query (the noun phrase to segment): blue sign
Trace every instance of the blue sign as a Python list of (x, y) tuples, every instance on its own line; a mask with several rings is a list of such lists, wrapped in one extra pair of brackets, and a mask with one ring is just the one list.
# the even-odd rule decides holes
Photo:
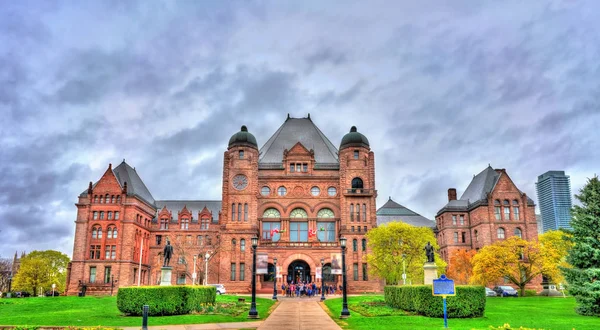
[(438, 279), (434, 279), (433, 282), (433, 295), (436, 296), (454, 296), (455, 294), (455, 288), (454, 281), (450, 279), (446, 278), (446, 276), (444, 275), (440, 275), (442, 276)]

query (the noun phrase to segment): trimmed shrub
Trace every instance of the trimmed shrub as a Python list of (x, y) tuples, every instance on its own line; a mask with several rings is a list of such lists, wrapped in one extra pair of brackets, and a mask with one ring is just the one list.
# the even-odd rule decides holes
[(527, 289), (526, 291), (525, 289), (525, 297), (537, 296), (537, 291), (535, 290), (531, 290)]
[(177, 315), (188, 314), (193, 311), (199, 311), (202, 304), (214, 304), (216, 297), (216, 288), (212, 286), (147, 286), (145, 287), (129, 287), (119, 288), (117, 296), (117, 306), (120, 311), (125, 314), (139, 316), (143, 314), (143, 305), (149, 305), (149, 315), (153, 316), (158, 315)]
[[(389, 306), (431, 317), (443, 317), (443, 301), (442, 297), (432, 295), (432, 285), (419, 285), (417, 286), (386, 286), (384, 290), (385, 300)], [(447, 297), (447, 312), (449, 318), (463, 318), (480, 317), (484, 315), (486, 301), (485, 290), (483, 286), (456, 286), (456, 296), (451, 296)]]

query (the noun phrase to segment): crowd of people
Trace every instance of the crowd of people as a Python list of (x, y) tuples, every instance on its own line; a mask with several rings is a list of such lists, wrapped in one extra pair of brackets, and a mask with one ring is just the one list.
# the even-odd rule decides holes
[[(312, 297), (316, 295), (321, 295), (321, 287), (314, 283), (306, 283), (302, 282), (296, 283), (293, 282), (289, 283), (283, 283), (281, 286), (282, 294), (288, 297)], [(329, 285), (325, 284), (323, 288), (326, 295), (332, 295), (336, 293), (337, 284), (335, 285)], [(339, 287), (339, 292), (343, 291), (341, 284)]]

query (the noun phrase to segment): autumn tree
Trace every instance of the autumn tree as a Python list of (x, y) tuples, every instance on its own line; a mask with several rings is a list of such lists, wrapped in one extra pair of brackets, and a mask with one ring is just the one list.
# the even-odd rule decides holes
[(577, 205), (573, 207), (571, 225), (573, 232), (572, 238), (573, 246), (566, 260), (573, 268), (563, 268), (563, 273), (568, 283), (569, 292), (574, 295), (578, 303), (577, 313), (584, 315), (600, 316), (600, 198), (600, 182), (597, 176), (588, 181), (576, 197), (581, 203), (581, 207)]
[[(423, 264), (427, 261), (424, 248), (429, 241), (437, 252), (439, 248), (431, 228), (413, 226), (400, 222), (392, 222), (383, 225), (371, 230), (366, 234), (367, 240), (371, 253), (366, 256), (366, 260), (370, 266), (370, 274), (386, 280), (386, 284), (393, 285), (402, 283), (403, 265), (403, 259), (405, 263), (407, 278), (410, 283), (422, 283), (424, 276)], [(436, 251), (436, 256), (435, 260), (439, 272), (446, 268), (446, 264), (439, 256)]]
[(525, 286), (538, 276), (544, 274), (552, 278), (559, 276), (557, 273), (559, 271), (556, 266), (560, 259), (557, 259), (554, 253), (550, 253), (545, 250), (550, 247), (545, 247), (537, 241), (530, 241), (524, 240), (516, 236), (513, 236), (505, 240), (499, 241), (483, 248), (473, 257), (473, 276), (470, 283), (485, 285), (491, 282), (495, 282), (500, 278), (506, 278), (511, 283), (519, 287), (521, 292), (522, 297), (525, 292)]
[(548, 255), (546, 257), (556, 261), (554, 268), (550, 274), (543, 274), (553, 283), (561, 283), (565, 281), (560, 270), (562, 268), (571, 268), (567, 261), (567, 256), (573, 245), (571, 240), (572, 236), (571, 234), (562, 230), (552, 230), (554, 231), (549, 231), (539, 236), (539, 241), (543, 248), (542, 251)]
[(13, 291), (25, 291), (34, 294), (38, 293), (38, 288), (42, 288), (46, 290), (50, 289), (52, 284), (56, 284), (56, 290), (60, 292), (64, 291), (66, 280), (66, 272), (68, 264), (70, 260), (68, 256), (60, 252), (52, 250), (34, 251), (21, 258), (20, 267), (13, 280)]
[(447, 271), (447, 277), (454, 280), (457, 284), (468, 284), (472, 276), (473, 270), (472, 260), (477, 251), (474, 250), (459, 249), (451, 253)]

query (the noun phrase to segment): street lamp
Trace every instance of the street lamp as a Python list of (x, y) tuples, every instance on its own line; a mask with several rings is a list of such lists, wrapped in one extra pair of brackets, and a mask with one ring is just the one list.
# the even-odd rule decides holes
[[(403, 285), (406, 285), (406, 271), (405, 262), (406, 254), (402, 253), (403, 271), (402, 277), (403, 281)], [(403, 245), (403, 240), (401, 239), (399, 239), (399, 245), (402, 251)]]
[(342, 254), (342, 274), (343, 296), (343, 305), (340, 317), (341, 319), (347, 318), (351, 315), (348, 309), (347, 298), (347, 286), (346, 273), (345, 256), (346, 244), (346, 240), (345, 236), (340, 238), (340, 243)]
[(54, 282), (52, 285), (52, 295), (54, 298), (54, 293), (56, 286), (56, 285)]
[(196, 271), (197, 255), (194, 255), (193, 258), (193, 271), (192, 275), (193, 285), (197, 284), (196, 283), (197, 274)]
[(204, 285), (207, 285), (208, 283), (208, 262), (211, 256), (209, 252), (206, 252), (205, 257), (205, 272), (204, 281)]
[(273, 295), (272, 300), (277, 300), (277, 259), (276, 257), (273, 259), (275, 271), (274, 272), (274, 280), (273, 291)]
[(248, 316), (248, 318), (256, 319), (260, 316), (258, 316), (258, 312), (256, 308), (256, 251), (258, 243), (258, 237), (255, 236), (251, 238), (253, 254), (252, 275), (252, 298), (250, 310)]
[(324, 258), (321, 258), (321, 294), (321, 299), (319, 300), (323, 301), (327, 298), (325, 298), (324, 284), (324, 273), (323, 269), (324, 265)]

